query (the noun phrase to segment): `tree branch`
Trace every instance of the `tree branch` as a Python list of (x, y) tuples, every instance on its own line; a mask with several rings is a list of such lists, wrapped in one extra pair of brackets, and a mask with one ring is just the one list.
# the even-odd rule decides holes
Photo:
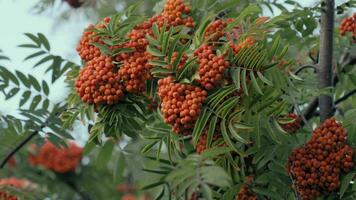
[(306, 64), (301, 66), (295, 70), (294, 74), (297, 75), (305, 69), (313, 69), (315, 74), (317, 71), (317, 65), (313, 64)]
[(346, 94), (342, 97), (338, 99), (335, 101), (335, 105), (337, 105), (346, 100), (353, 95), (356, 94), (356, 89), (353, 90)]
[(91, 200), (91, 197), (87, 194), (79, 189), (79, 188), (74, 182), (69, 180), (65, 178), (60, 178), (62, 181), (64, 183), (75, 192), (80, 196), (82, 200)]
[[(17, 152), (24, 146), (33, 138), (37, 135), (39, 131), (35, 131), (30, 134), (22, 141), (13, 149), (11, 150), (1, 162), (0, 164), (0, 168), (4, 168), (4, 167), (7, 163), (16, 153)], [(42, 126), (41, 129), (43, 128)]]
[[(318, 64), (319, 68), (318, 72), (319, 86), (320, 91), (325, 88), (333, 87), (333, 73), (332, 69), (333, 57), (333, 40), (334, 18), (334, 8), (335, 4), (334, 0), (323, 0), (321, 3), (321, 28), (320, 33), (319, 62)], [(323, 122), (324, 120), (333, 116), (333, 108), (334, 108), (332, 96), (331, 95), (327, 95), (321, 94), (319, 98), (320, 121)]]

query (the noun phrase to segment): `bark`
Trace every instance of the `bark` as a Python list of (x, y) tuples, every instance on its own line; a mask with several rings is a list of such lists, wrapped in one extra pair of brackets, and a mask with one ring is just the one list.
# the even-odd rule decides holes
[[(318, 73), (319, 89), (332, 88), (333, 86), (333, 74), (332, 70), (333, 58), (333, 40), (334, 18), (334, 13), (335, 9), (334, 8), (335, 4), (334, 0), (323, 0), (321, 3), (321, 22), (320, 39)], [(324, 94), (319, 96), (319, 101), (320, 119), (322, 123), (324, 120), (333, 116), (333, 110), (334, 106), (332, 96), (329, 94), (326, 95)]]

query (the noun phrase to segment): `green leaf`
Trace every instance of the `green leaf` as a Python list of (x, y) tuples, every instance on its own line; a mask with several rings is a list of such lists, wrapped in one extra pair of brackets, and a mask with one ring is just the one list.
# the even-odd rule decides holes
[(206, 184), (202, 184), (202, 190), (204, 197), (204, 199), (209, 200), (213, 200), (213, 197), (211, 188)]
[(11, 72), (4, 67), (0, 66), (0, 77), (1, 75), (3, 79), (6, 80), (10, 79), (11, 81), (17, 85), (19, 85), (19, 82), (16, 76)]
[(160, 51), (154, 47), (150, 45), (150, 46), (147, 47), (147, 50), (151, 55), (159, 57), (163, 57), (166, 55), (162, 53)]
[(220, 155), (229, 153), (230, 151), (231, 153), (231, 148), (227, 147), (213, 147), (215, 148), (210, 148), (205, 150), (201, 155), (203, 158), (209, 159), (213, 159)]
[(36, 108), (40, 102), (42, 98), (41, 99), (41, 95), (38, 95), (34, 97), (30, 106), (30, 110), (35, 110)]
[(39, 48), (39, 46), (32, 44), (21, 44), (23, 45), (19, 45), (18, 47), (27, 48)]
[(110, 140), (108, 140), (104, 145), (98, 155), (96, 162), (99, 168), (104, 168), (107, 164), (110, 159), (115, 146), (115, 143)]
[(44, 93), (48, 96), (49, 94), (49, 87), (47, 83), (43, 80), (42, 83), (42, 88)]
[(263, 93), (259, 85), (258, 84), (257, 80), (256, 79), (253, 71), (251, 69), (250, 74), (250, 78), (252, 82), (253, 87), (254, 87), (259, 94), (263, 95)]
[(25, 35), (38, 45), (36, 46), (39, 47), (40, 47), (41, 43), (39, 39), (40, 38), (38, 38), (34, 35), (30, 33), (25, 33)]
[(22, 96), (22, 97), (20, 101), (20, 106), (19, 104), (20, 107), (24, 105), (26, 103), (29, 98), (31, 94), (31, 91), (25, 91)]
[(274, 56), (279, 46), (280, 42), (281, 39), (279, 35), (276, 35), (278, 36), (274, 38), (272, 42), (272, 46), (269, 50), (268, 53), (269, 51), (269, 59), (272, 59)]
[(29, 81), (32, 86), (38, 91), (40, 92), (41, 91), (41, 87), (37, 80), (34, 76), (30, 75), (28, 75), (29, 77)]
[(355, 176), (356, 174), (356, 172), (349, 172), (347, 175), (342, 178), (340, 189), (340, 199), (342, 198), (345, 192), (351, 183), (351, 182)]
[(251, 143), (250, 142), (246, 140), (238, 134), (238, 132), (236, 131), (231, 123), (229, 123), (228, 128), (231, 134), (236, 140), (245, 144)]
[(43, 58), (34, 65), (33, 68), (35, 68), (40, 65), (44, 63), (53, 59), (55, 57), (51, 55), (49, 55)]
[(31, 85), (29, 81), (26, 76), (26, 75), (19, 71), (16, 71), (16, 74), (17, 76), (24, 85), (28, 88), (30, 88)]
[(215, 133), (215, 131), (217, 120), (218, 119), (217, 116), (213, 116), (211, 120), (210, 120), (208, 133), (207, 134), (207, 142), (206, 146), (208, 149), (211, 145), (214, 133)]
[(257, 71), (257, 74), (258, 76), (261, 80), (262, 81), (268, 85), (271, 86), (273, 86), (273, 83), (263, 76), (263, 74), (259, 71)]
[(156, 182), (145, 186), (140, 189), (141, 190), (147, 190), (158, 186), (167, 183), (164, 181), (158, 181), (160, 182)]
[(24, 60), (25, 61), (32, 58), (42, 55), (48, 53), (46, 52), (41, 50), (41, 51), (34, 53), (26, 57)]
[(235, 85), (237, 90), (239, 91), (241, 88), (241, 67), (237, 67), (236, 69), (232, 69), (232, 73), (231, 76), (233, 81)]
[(243, 68), (242, 75), (242, 87), (244, 91), (244, 92), (248, 97), (249, 93), (248, 95), (247, 81), (246, 77), (247, 69), (245, 68)]
[(7, 93), (5, 100), (7, 100), (13, 97), (14, 96), (19, 92), (20, 88), (15, 88), (11, 89), (9, 93)]
[(223, 138), (227, 145), (233, 149), (235, 151), (241, 156), (243, 157), (244, 153), (236, 147), (236, 146), (232, 140), (231, 140), (229, 135), (226, 129), (226, 120), (224, 119), (222, 119), (220, 125)]
[(159, 141), (156, 140), (152, 142), (142, 148), (141, 153), (145, 154), (146, 153), (152, 149)]
[(205, 126), (209, 119), (212, 113), (213, 112), (207, 109), (209, 108), (204, 107), (203, 110), (199, 116), (195, 124), (192, 135), (194, 144), (197, 144), (198, 141), (205, 127)]

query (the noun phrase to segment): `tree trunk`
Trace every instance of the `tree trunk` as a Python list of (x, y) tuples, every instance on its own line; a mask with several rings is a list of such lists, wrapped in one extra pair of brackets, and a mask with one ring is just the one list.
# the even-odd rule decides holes
[[(319, 78), (319, 89), (332, 88), (333, 86), (333, 74), (332, 70), (333, 58), (333, 40), (334, 18), (334, 8), (335, 4), (334, 0), (322, 0), (321, 5), (321, 18), (320, 41), (319, 62), (318, 64), (319, 70), (318, 74)], [(324, 95), (323, 93), (319, 98), (320, 119), (322, 123), (324, 120), (333, 116), (333, 100), (331, 95)]]

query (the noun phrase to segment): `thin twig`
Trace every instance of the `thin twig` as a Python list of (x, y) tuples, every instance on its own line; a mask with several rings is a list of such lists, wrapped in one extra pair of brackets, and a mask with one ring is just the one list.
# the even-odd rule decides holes
[(356, 89), (355, 89), (351, 91), (335, 101), (335, 105), (337, 105), (346, 100), (350, 97), (354, 95), (355, 93), (356, 95)]
[(297, 75), (305, 69), (311, 69), (315, 70), (312, 72), (316, 73), (317, 71), (317, 65), (313, 64), (306, 64), (301, 66), (295, 70), (294, 74)]
[(80, 190), (78, 186), (72, 181), (69, 180), (65, 178), (60, 178), (60, 181), (61, 179), (63, 183), (64, 183), (80, 196), (82, 200), (91, 200), (92, 198), (86, 193)]
[[(17, 152), (24, 146), (33, 138), (37, 135), (39, 131), (35, 131), (30, 134), (22, 141), (13, 149), (11, 149), (5, 158), (1, 161), (0, 168), (3, 168), (7, 163), (16, 153)], [(43, 128), (42, 126), (41, 129)]]

